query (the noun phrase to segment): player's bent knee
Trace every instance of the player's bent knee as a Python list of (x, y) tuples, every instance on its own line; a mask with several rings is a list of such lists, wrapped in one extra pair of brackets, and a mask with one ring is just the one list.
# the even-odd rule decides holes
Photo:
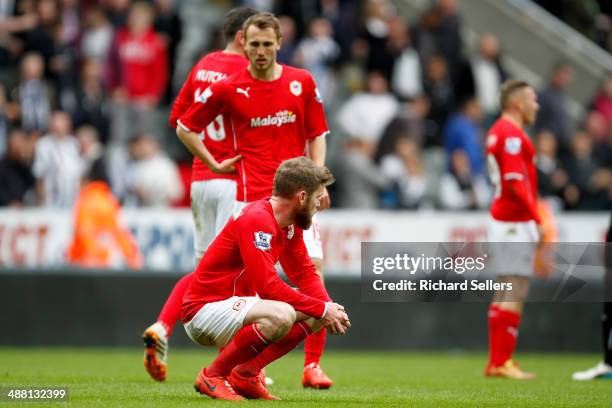
[(280, 330), (284, 330), (288, 331), (295, 322), (296, 320), (296, 313), (292, 306), (288, 304), (284, 303), (280, 303), (272, 315), (272, 319), (274, 323)]
[(280, 302), (276, 302), (269, 307), (265, 316), (258, 321), (259, 328), (266, 337), (270, 340), (275, 341), (283, 337), (291, 328), (295, 322), (296, 318), (296, 313), (292, 306), (288, 304)]

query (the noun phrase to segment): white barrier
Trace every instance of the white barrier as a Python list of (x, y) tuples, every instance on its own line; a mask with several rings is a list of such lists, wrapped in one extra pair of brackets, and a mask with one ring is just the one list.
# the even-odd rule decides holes
[[(486, 240), (488, 215), (483, 213), (407, 212), (330, 210), (320, 214), (319, 220), (326, 261), (326, 275), (358, 276), (360, 265), (360, 244), (364, 241), (395, 242), (403, 241), (414, 242), (479, 241)], [(0, 266), (57, 267), (64, 265), (64, 257), (72, 232), (72, 213), (46, 210), (1, 210), (0, 215)], [(145, 257), (147, 268), (163, 271), (188, 271), (193, 269), (193, 238), (191, 214), (189, 210), (162, 210), (124, 209), (124, 218), (133, 233)], [(607, 229), (608, 213), (583, 213), (579, 214), (563, 214), (558, 216), (560, 240), (566, 242), (602, 242)]]

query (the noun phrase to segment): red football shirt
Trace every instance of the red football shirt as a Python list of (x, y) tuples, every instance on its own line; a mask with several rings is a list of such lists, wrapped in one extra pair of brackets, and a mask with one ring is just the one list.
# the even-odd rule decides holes
[[(174, 129), (177, 125), (177, 121), (191, 106), (204, 91), (212, 84), (228, 77), (235, 73), (243, 70), (248, 64), (248, 60), (241, 55), (217, 51), (206, 55), (195, 65), (188, 76), (173, 105), (169, 121)], [(229, 122), (224, 119), (222, 115), (218, 115), (208, 123), (205, 129), (201, 134), (202, 140), (206, 147), (218, 162), (234, 156), (233, 136), (231, 137)], [(220, 174), (212, 172), (209, 168), (196, 157), (194, 157), (192, 168), (192, 181), (199, 181), (219, 178), (236, 179), (237, 174)]]
[(540, 220), (537, 210), (537, 174), (535, 164), (535, 149), (533, 143), (523, 130), (507, 119), (501, 118), (492, 125), (487, 138), (487, 158), (489, 169), (489, 174), (495, 189), (495, 194), (490, 211), (493, 218), (500, 221), (513, 222), (520, 222), (534, 220), (539, 224)]
[(329, 133), (322, 102), (312, 77), (308, 71), (283, 65), (282, 75), (278, 79), (271, 81), (264, 81), (253, 78), (247, 68), (223, 81), (211, 85), (179, 120), (179, 124), (189, 131), (199, 132), (217, 115), (222, 114), (229, 119), (234, 137), (234, 144), (237, 152), (243, 156), (237, 167), (238, 173), (237, 200), (249, 202), (261, 199), (270, 195), (272, 190), (274, 174), (282, 161), (305, 155), (307, 141)]
[(125, 28), (119, 30), (115, 38), (110, 56), (108, 74), (108, 80), (111, 90), (122, 86), (126, 90), (130, 100), (147, 99), (156, 101), (161, 99), (168, 82), (168, 59), (166, 42), (163, 37), (152, 29), (140, 35), (135, 35)]
[[(316, 272), (316, 268), (307, 253), (302, 236), (303, 231), (293, 225), (286, 228), (280, 228), (274, 216), (270, 201), (265, 199), (254, 202), (232, 217), (205, 253), (194, 273), (193, 280), (183, 297), (182, 320), (187, 323), (207, 303), (227, 299), (233, 296), (253, 296), (258, 295), (263, 299), (278, 300), (292, 305), (294, 309), (316, 318), (320, 318), (324, 315), (326, 308), (325, 302), (330, 301), (328, 294)], [(281, 280), (275, 269), (276, 261), (280, 261), (284, 271), (293, 284), (299, 287), (301, 291), (296, 291)]]

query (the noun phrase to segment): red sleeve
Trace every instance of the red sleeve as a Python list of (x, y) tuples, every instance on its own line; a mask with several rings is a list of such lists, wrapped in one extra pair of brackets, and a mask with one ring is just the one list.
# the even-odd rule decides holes
[(168, 66), (169, 62), (168, 59), (166, 42), (159, 34), (155, 34), (155, 41), (157, 52), (153, 69), (155, 79), (152, 83), (152, 94), (159, 100), (161, 99), (165, 91), (168, 81), (168, 73), (169, 69)]
[(285, 273), (292, 283), (298, 287), (300, 291), (305, 294), (327, 302), (332, 301), (324, 286), (320, 276), (316, 274), (316, 268), (307, 252), (301, 231), (291, 239), (291, 240), (281, 255), (279, 260)]
[(537, 225), (541, 223), (541, 221), (537, 207), (537, 201), (528, 187), (524, 181), (511, 180), (506, 182), (506, 186), (509, 192), (513, 197), (516, 201), (521, 202), (523, 207), (528, 209), (532, 219), (536, 221)]
[(503, 180), (521, 180), (525, 181), (528, 177), (528, 173), (522, 161), (522, 150), (525, 146), (522, 146), (522, 139), (519, 137), (514, 137), (510, 136), (501, 139), (498, 147), (497, 145), (497, 159), (500, 166), (500, 175)]
[(172, 128), (176, 128), (177, 124), (177, 120), (185, 113), (193, 103), (194, 99), (193, 82), (193, 78), (196, 67), (194, 67), (190, 72), (185, 81), (182, 87), (173, 104), (169, 120), (169, 123)]
[(522, 145), (522, 139), (518, 137), (507, 137), (501, 140), (502, 143), (497, 147), (497, 154), (500, 171), (501, 182), (505, 184), (511, 194), (527, 208), (533, 219), (539, 224), (540, 218), (537, 209), (537, 198), (533, 195), (532, 190), (529, 184), (531, 181), (528, 169), (523, 160), (523, 154), (522, 150), (527, 147)]
[[(261, 213), (252, 212), (239, 217), (236, 221), (236, 228), (241, 256), (245, 266), (245, 274), (261, 298), (280, 301), (290, 304), (296, 310), (316, 318), (322, 318), (326, 309), (325, 302), (294, 290), (280, 279), (274, 267), (276, 260), (272, 255), (271, 248), (277, 241), (273, 235), (276, 229), (267, 225)], [(255, 237), (260, 234), (260, 238)]]
[(309, 118), (305, 122), (306, 130), (305, 135), (307, 139), (313, 139), (329, 132), (328, 125), (326, 120), (323, 102), (320, 95), (313, 78), (309, 75), (306, 83), (305, 102), (305, 118)]
[(198, 91), (194, 97), (194, 101), (186, 112), (178, 119), (177, 123), (187, 130), (192, 132), (201, 133), (207, 125), (211, 122), (220, 114), (224, 113), (225, 107), (228, 103), (227, 88), (223, 81), (213, 84), (201, 92)]

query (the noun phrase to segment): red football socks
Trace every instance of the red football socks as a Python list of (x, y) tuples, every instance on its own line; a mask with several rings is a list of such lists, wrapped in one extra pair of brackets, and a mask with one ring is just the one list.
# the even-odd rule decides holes
[(175, 324), (180, 319), (183, 300), (183, 298), (193, 278), (193, 273), (184, 276), (177, 282), (165, 303), (161, 311), (157, 321), (163, 323), (167, 330), (167, 336), (170, 337)]
[(244, 327), (236, 334), (232, 340), (206, 369), (206, 375), (211, 377), (218, 376), (228, 376), (233, 368), (238, 365), (246, 362), (252, 359), (266, 349), (271, 342), (264, 337), (254, 323)]
[(312, 363), (319, 364), (321, 356), (323, 353), (324, 348), (326, 339), (326, 331), (324, 327), (322, 329), (310, 335), (305, 339), (304, 346), (304, 366), (307, 366)]
[(251, 360), (235, 368), (240, 375), (247, 376), (254, 376), (258, 374), (260, 370), (272, 362), (288, 353), (292, 350), (302, 341), (312, 333), (312, 331), (308, 325), (303, 322), (296, 322), (286, 336), (269, 346), (260, 354), (256, 356)]
[(521, 317), (520, 313), (500, 308), (498, 305), (491, 305), (488, 312), (489, 330), (489, 365), (496, 366), (501, 366), (511, 358), (516, 346), (518, 335), (518, 329)]

